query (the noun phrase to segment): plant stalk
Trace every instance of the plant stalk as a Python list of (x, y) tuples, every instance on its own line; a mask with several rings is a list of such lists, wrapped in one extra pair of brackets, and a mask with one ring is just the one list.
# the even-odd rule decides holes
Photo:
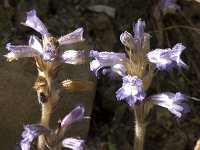
[(134, 107), (135, 117), (135, 131), (134, 146), (134, 150), (143, 150), (144, 140), (146, 128), (146, 125), (144, 121), (144, 115), (143, 111), (144, 105), (142, 102), (140, 105)]
[[(41, 125), (45, 126), (46, 127), (50, 126), (49, 125), (49, 123), (52, 107), (51, 109), (51, 104), (49, 100), (48, 101), (47, 103), (42, 103), (42, 110), (41, 121)], [(42, 136), (39, 136), (38, 141), (38, 148), (36, 149), (41, 150), (45, 150), (45, 139), (44, 135), (40, 135)]]

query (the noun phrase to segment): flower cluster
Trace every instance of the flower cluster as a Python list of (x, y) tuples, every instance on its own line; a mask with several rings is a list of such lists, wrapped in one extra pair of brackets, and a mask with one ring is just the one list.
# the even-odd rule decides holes
[[(116, 76), (116, 74), (122, 76), (123, 80), (122, 87), (116, 92), (116, 96), (118, 100), (126, 100), (129, 105), (133, 107), (136, 103), (140, 103), (147, 97), (145, 92), (148, 88), (155, 73), (155, 69), (170, 72), (176, 67), (180, 72), (181, 68), (189, 68), (180, 58), (181, 53), (186, 48), (180, 43), (176, 44), (172, 49), (157, 49), (150, 51), (150, 35), (144, 32), (146, 23), (139, 18), (135, 25), (133, 25), (134, 37), (130, 33), (126, 31), (120, 35), (120, 39), (122, 43), (126, 48), (127, 57), (125, 53), (104, 52), (100, 52), (92, 50), (90, 53), (90, 56), (96, 58), (90, 64), (90, 68), (95, 74), (97, 76), (100, 69), (103, 68), (102, 71), (103, 74), (109, 73), (109, 76), (112, 78)], [(184, 94), (178, 93), (175, 94), (171, 93), (165, 93), (152, 96), (151, 99), (155, 104), (170, 109), (168, 110), (177, 116), (177, 117), (181, 117), (181, 112), (184, 112), (187, 106), (185, 102), (187, 98)]]
[[(72, 110), (69, 114), (65, 116), (63, 120), (61, 122), (61, 126), (55, 131), (53, 131), (48, 128), (38, 124), (33, 124), (24, 126), (24, 130), (22, 134), (22, 140), (20, 141), (20, 145), (17, 146), (23, 150), (30, 150), (31, 145), (34, 139), (40, 135), (45, 135), (47, 140), (47, 144), (49, 148), (53, 149), (54, 148), (61, 147), (59, 146), (69, 148), (75, 150), (81, 150), (85, 147), (84, 146), (85, 141), (80, 139), (72, 138), (67, 138), (63, 139), (63, 137), (66, 131), (66, 127), (67, 128), (72, 124), (79, 121), (83, 120), (85, 118), (90, 118), (88, 117), (84, 117), (85, 108), (82, 106), (77, 106), (76, 108)], [(61, 142), (57, 141), (58, 139), (62, 139)]]
[(34, 10), (30, 10), (32, 11), (27, 12), (27, 18), (26, 22), (21, 24), (27, 26), (35, 30), (41, 34), (43, 39), (42, 40), (43, 43), (40, 43), (40, 40), (35, 36), (31, 36), (29, 40), (29, 45), (20, 45), (16, 46), (9, 43), (5, 47), (10, 51), (12, 51), (6, 55), (3, 55), (10, 61), (11, 61), (15, 59), (26, 57), (32, 57), (39, 58), (46, 62), (49, 62), (58, 61), (70, 64), (76, 64), (83, 63), (84, 61), (84, 52), (82, 51), (70, 50), (65, 51), (64, 53), (60, 55), (58, 50), (60, 45), (69, 44), (82, 41), (84, 40), (82, 37), (83, 33), (83, 29), (79, 28), (72, 32), (58, 39), (54, 38), (48, 31), (46, 27), (42, 22), (36, 15), (36, 11)]

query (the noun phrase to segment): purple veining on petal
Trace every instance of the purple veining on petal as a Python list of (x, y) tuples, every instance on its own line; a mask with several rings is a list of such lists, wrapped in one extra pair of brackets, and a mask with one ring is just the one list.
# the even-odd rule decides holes
[(95, 74), (97, 77), (98, 75), (99, 68), (100, 69), (104, 67), (111, 67), (117, 64), (122, 64), (126, 62), (124, 61), (127, 61), (126, 55), (123, 53), (106, 52), (100, 52), (92, 50), (90, 53), (90, 56), (95, 58), (95, 60), (93, 60), (90, 64), (90, 70), (96, 73)]
[(59, 38), (58, 41), (60, 45), (66, 44), (70, 44), (78, 42), (84, 41), (83, 34), (83, 28), (79, 28), (74, 31), (66, 35)]
[(79, 121), (83, 119), (84, 119), (84, 114), (85, 110), (84, 106), (79, 106), (77, 107), (71, 111), (68, 115), (67, 114), (61, 122), (61, 127), (66, 127), (74, 123), (75, 122)]
[(144, 99), (146, 95), (146, 94), (143, 90), (142, 80), (141, 80), (136, 76), (132, 76), (128, 75), (123, 77), (123, 83), (121, 88), (116, 92), (116, 96), (118, 100), (126, 100), (129, 105), (132, 106), (138, 101), (140, 101), (144, 100)]
[(167, 108), (168, 110), (179, 118), (181, 117), (183, 112), (189, 112), (190, 109), (189, 108), (188, 104), (186, 103), (188, 98), (188, 96), (184, 94), (182, 94), (179, 92), (175, 93), (175, 94), (170, 92), (166, 92), (164, 93), (160, 93), (152, 96), (151, 98), (153, 102), (157, 105)]
[(68, 64), (81, 64), (85, 62), (85, 57), (83, 49), (82, 51), (70, 50), (65, 51), (60, 57), (62, 61)]
[(34, 10), (30, 10), (32, 11), (27, 12), (27, 17), (26, 22), (22, 23), (24, 22), (20, 23), (31, 28), (35, 30), (41, 34), (45, 36), (50, 36), (50, 33), (48, 31), (46, 27), (42, 22), (36, 15), (36, 11)]
[(63, 147), (69, 148), (73, 150), (83, 150), (84, 149), (85, 141), (83, 140), (72, 138), (67, 138), (63, 140), (62, 143)]

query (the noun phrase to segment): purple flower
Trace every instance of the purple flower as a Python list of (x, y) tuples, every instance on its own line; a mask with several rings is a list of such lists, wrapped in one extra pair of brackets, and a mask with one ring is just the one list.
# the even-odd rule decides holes
[(83, 140), (81, 140), (73, 138), (67, 138), (63, 140), (62, 143), (63, 147), (69, 148), (73, 150), (83, 150), (84, 149), (84, 145), (85, 141)]
[(142, 51), (142, 50), (146, 51), (150, 50), (148, 49), (150, 48), (145, 45), (149, 45), (150, 41), (150, 34), (144, 32), (146, 26), (145, 21), (143, 21), (139, 18), (135, 24), (133, 25), (134, 37), (128, 32), (126, 31), (120, 35), (120, 39), (123, 45), (127, 47), (132, 50), (138, 51)]
[(11, 45), (9, 42), (6, 46), (6, 47), (10, 52), (7, 54), (3, 56), (5, 57), (9, 60), (12, 61), (12, 60), (24, 57), (33, 57), (39, 55), (39, 52), (35, 49), (32, 48), (28, 46), (22, 45), (17, 46)]
[(182, 52), (185, 48), (181, 43), (177, 43), (171, 50), (170, 48), (166, 49), (156, 49), (146, 54), (148, 59), (151, 63), (155, 63), (158, 69), (161, 70), (170, 71), (174, 68), (178, 68), (180, 70), (181, 66), (182, 67), (187, 69), (188, 67), (180, 58), (180, 56)]
[[(106, 52), (100, 52), (92, 50), (90, 53), (90, 56), (95, 58), (96, 59), (91, 62), (90, 63), (90, 70), (96, 73), (95, 74), (97, 77), (98, 75), (99, 68), (100, 69), (104, 67), (110, 67), (115, 69), (111, 70), (117, 73), (119, 73), (119, 75), (123, 75), (125, 70), (123, 64), (124, 63), (127, 61), (126, 55), (123, 53)], [(104, 69), (104, 73), (108, 71), (110, 70), (105, 71)], [(117, 64), (121, 64), (117, 66), (116, 66)]]
[(62, 57), (60, 57), (63, 62), (70, 64), (83, 64), (81, 63), (85, 62), (85, 58), (84, 51), (69, 50), (65, 51), (61, 56)]
[(133, 29), (134, 27), (134, 38), (139, 39), (141, 41), (143, 39), (145, 27), (146, 27), (145, 21), (143, 21), (139, 18), (137, 22), (134, 26)]
[(133, 36), (128, 32), (126, 31), (120, 35), (120, 40), (124, 46), (125, 46), (131, 49), (134, 49), (134, 42), (135, 44)]
[(116, 93), (116, 95), (118, 100), (123, 100), (125, 99), (130, 106), (132, 106), (138, 101), (142, 101), (145, 97), (146, 95), (144, 91), (143, 92), (142, 80), (138, 79), (138, 77), (136, 76), (132, 76), (128, 75), (123, 77), (123, 82), (122, 86)]
[(173, 11), (175, 11), (181, 8), (180, 7), (180, 6), (176, 4), (176, 0), (161, 0), (159, 4), (159, 6), (161, 9), (165, 9)]
[(160, 93), (152, 96), (151, 98), (154, 103), (155, 104), (166, 108), (177, 117), (179, 118), (181, 117), (183, 112), (189, 112), (189, 107), (187, 103), (186, 103), (188, 98), (189, 97), (184, 94), (179, 93), (181, 92), (174, 93), (176, 94), (170, 92), (166, 92), (164, 93)]
[(79, 28), (74, 31), (66, 35), (59, 38), (58, 41), (60, 45), (69, 44), (75, 43), (78, 42), (84, 41), (83, 34), (83, 28)]
[(75, 122), (79, 121), (85, 118), (89, 118), (88, 117), (84, 117), (84, 114), (85, 110), (84, 106), (77, 106), (76, 108), (72, 110), (69, 114), (65, 116), (63, 120), (61, 122), (61, 127), (66, 127), (74, 123)]
[(24, 130), (22, 134), (22, 138), (23, 138), (20, 142), (21, 149), (24, 150), (29, 150), (31, 146), (31, 144), (34, 138), (40, 135), (46, 135), (50, 134), (50, 130), (47, 128), (41, 125), (37, 124), (30, 124), (32, 125), (28, 125), (24, 126)]
[(36, 11), (34, 10), (30, 10), (32, 11), (27, 12), (27, 18), (25, 23), (22, 22), (21, 24), (22, 24), (31, 28), (32, 28), (44, 36), (50, 36), (50, 34), (47, 29), (46, 27), (42, 22), (36, 15)]
[(65, 63), (72, 64), (80, 64), (84, 62), (85, 60), (84, 51), (68, 50), (64, 52), (61, 56), (56, 55), (52, 50), (52, 45), (48, 44), (43, 47), (41, 43), (39, 41), (36, 36), (31, 36), (29, 40), (29, 46), (21, 45), (16, 46), (9, 43), (7, 44), (6, 48), (11, 52), (6, 55), (4, 55), (7, 59), (11, 61), (15, 59), (27, 57), (34, 57), (39, 56), (43, 60), (46, 62), (51, 62), (57, 59), (58, 59)]

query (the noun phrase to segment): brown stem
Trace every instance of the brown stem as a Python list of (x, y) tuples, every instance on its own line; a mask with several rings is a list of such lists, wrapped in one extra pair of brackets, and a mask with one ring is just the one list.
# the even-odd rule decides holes
[[(46, 127), (50, 126), (49, 125), (49, 123), (52, 107), (51, 109), (51, 104), (49, 100), (47, 103), (43, 103), (42, 106), (42, 110), (41, 121), (41, 125), (45, 126)], [(40, 135), (42, 136), (39, 136), (38, 141), (38, 148), (36, 149), (40, 150), (44, 150), (45, 148), (45, 139), (44, 135)]]

